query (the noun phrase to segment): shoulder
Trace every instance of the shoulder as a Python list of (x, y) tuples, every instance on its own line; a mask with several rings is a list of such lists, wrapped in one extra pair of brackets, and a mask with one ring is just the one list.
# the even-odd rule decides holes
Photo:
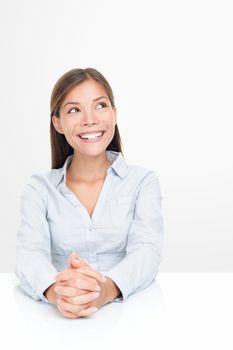
[(134, 164), (128, 166), (128, 175), (132, 182), (134, 183), (135, 189), (137, 196), (141, 196), (141, 195), (161, 197), (162, 198), (161, 192), (162, 194), (162, 192), (160, 184), (159, 177), (156, 170), (151, 169), (140, 165), (134, 165)]
[(128, 168), (128, 176), (131, 178), (135, 179), (136, 181), (146, 183), (144, 182), (149, 182), (153, 181), (154, 182), (159, 182), (157, 174), (154, 170), (138, 165), (129, 165)]
[(129, 165), (127, 166), (127, 170), (124, 179), (124, 185), (123, 187), (126, 192), (129, 193), (134, 196), (147, 195), (152, 195), (161, 196), (161, 192), (159, 180), (157, 173), (153, 170), (140, 165), (136, 165), (132, 164), (134, 165)]
[(61, 177), (61, 172), (62, 168), (58, 168), (60, 169), (52, 169), (46, 172), (35, 173), (29, 176), (27, 180), (25, 182), (23, 192), (28, 191), (34, 192), (38, 192), (40, 195), (44, 195), (53, 188), (57, 186)]

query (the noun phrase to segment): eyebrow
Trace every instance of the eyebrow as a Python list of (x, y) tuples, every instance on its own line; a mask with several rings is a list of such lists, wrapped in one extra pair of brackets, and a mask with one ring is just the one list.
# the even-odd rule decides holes
[[(75, 101), (77, 102), (70, 102), (72, 101), (68, 102), (62, 107), (64, 107), (69, 104), (73, 105), (77, 105), (81, 103), (79, 102)], [(93, 98), (93, 102), (97, 101), (103, 98), (108, 99), (106, 96), (101, 96), (99, 97), (98, 97), (94, 99)]]

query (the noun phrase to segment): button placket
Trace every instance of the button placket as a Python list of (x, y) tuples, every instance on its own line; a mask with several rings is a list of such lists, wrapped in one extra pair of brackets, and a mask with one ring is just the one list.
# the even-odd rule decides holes
[(95, 229), (93, 225), (89, 225), (88, 231), (87, 242), (88, 242), (89, 258), (90, 263), (96, 263), (97, 258), (96, 249), (96, 234)]

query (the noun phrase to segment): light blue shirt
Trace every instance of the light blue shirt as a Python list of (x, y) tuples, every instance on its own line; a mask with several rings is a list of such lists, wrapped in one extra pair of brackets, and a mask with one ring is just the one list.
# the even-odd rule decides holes
[(149, 286), (157, 275), (161, 257), (163, 238), (163, 221), (161, 209), (161, 193), (158, 178), (154, 172), (143, 167), (135, 165), (128, 165), (120, 152), (106, 151), (107, 156), (111, 163), (91, 218), (85, 207), (76, 196), (66, 185), (66, 170), (73, 156), (68, 156), (63, 166), (58, 169), (53, 169), (45, 173), (31, 175), (24, 187), (20, 199), (20, 222), (17, 234), (16, 257), (15, 273), (19, 279), (21, 288), (34, 299), (48, 302), (43, 293), (50, 285), (54, 283), (57, 272), (68, 268), (68, 257), (74, 251), (82, 258), (86, 259), (92, 267), (113, 280), (122, 293), (122, 297), (117, 298), (113, 301), (125, 301), (129, 295)]

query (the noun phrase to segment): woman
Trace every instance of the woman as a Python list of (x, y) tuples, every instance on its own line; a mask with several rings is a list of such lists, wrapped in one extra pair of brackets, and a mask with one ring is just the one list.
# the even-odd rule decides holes
[(52, 162), (52, 169), (46, 173), (32, 175), (24, 188), (21, 197), (21, 221), (17, 236), (16, 263), (15, 271), (23, 290), (34, 299), (54, 304), (66, 318), (77, 318), (90, 315), (109, 302), (126, 300), (129, 295), (149, 286), (157, 274), (161, 256), (163, 233), (163, 223), (161, 211), (161, 194), (158, 179), (154, 172), (139, 166), (127, 165), (122, 152), (120, 135), (117, 124), (117, 114), (111, 87), (102, 74), (92, 67), (84, 69), (73, 69), (64, 74), (55, 84), (51, 98), (51, 122), (50, 127)]

